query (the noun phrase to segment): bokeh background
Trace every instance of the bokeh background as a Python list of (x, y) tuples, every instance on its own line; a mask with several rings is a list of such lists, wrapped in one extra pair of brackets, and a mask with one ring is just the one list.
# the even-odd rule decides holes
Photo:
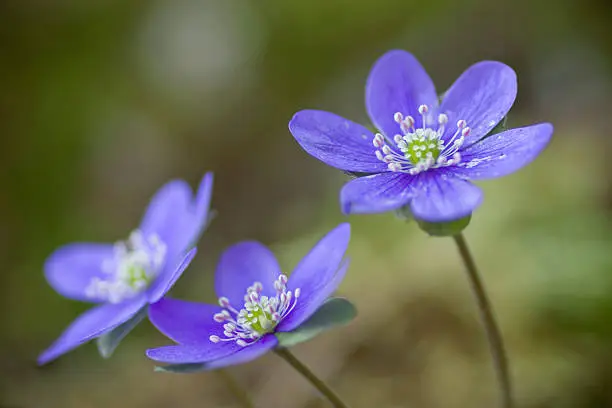
[[(170, 178), (186, 178), (194, 187), (206, 170), (216, 172), (213, 206), (219, 213), (202, 241), (197, 259), (172, 292), (189, 300), (212, 300), (212, 271), (222, 249), (237, 240), (257, 239), (273, 247), (287, 272), (326, 231), (346, 219), (338, 212), (337, 193), (346, 176), (303, 153), (286, 128), (293, 113), (304, 108), (325, 109), (367, 124), (363, 98), (365, 78), (374, 60), (391, 48), (408, 49), (420, 59), (443, 92), (468, 65), (483, 59), (500, 59), (515, 68), (519, 76), (519, 96), (508, 122), (512, 126), (550, 120), (557, 128), (552, 144), (537, 161), (515, 175), (481, 184), (487, 197), (466, 232), (486, 282), (508, 344), (519, 405), (526, 408), (612, 407), (612, 195), (610, 125), (612, 106), (612, 6), (604, 0), (435, 0), (424, 2), (405, 0), (3, 0), (0, 4), (0, 400), (2, 408), (177, 407), (237, 407), (225, 383), (214, 373), (183, 375), (157, 374), (143, 354), (145, 348), (169, 343), (146, 322), (123, 342), (112, 359), (102, 360), (91, 343), (40, 369), (34, 360), (87, 305), (60, 298), (46, 283), (41, 270), (45, 259), (57, 246), (74, 241), (117, 241), (135, 227), (152, 193)], [(355, 407), (495, 407), (497, 394), (487, 348), (461, 264), (451, 240), (428, 238), (414, 226), (387, 215), (353, 216), (352, 266), (340, 292), (355, 302), (361, 314), (352, 325), (326, 334), (296, 348), (295, 353), (336, 388)], [(229, 371), (262, 407), (325, 407), (311, 387), (273, 354)]]

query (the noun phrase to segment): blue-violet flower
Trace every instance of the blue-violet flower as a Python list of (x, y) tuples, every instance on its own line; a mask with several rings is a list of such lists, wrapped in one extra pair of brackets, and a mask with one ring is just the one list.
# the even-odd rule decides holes
[(427, 222), (442, 222), (453, 221), (470, 215), (481, 203), (482, 193), (470, 180), (490, 179), (510, 174), (532, 161), (548, 143), (553, 131), (552, 124), (545, 123), (509, 130), (484, 138), (505, 116), (514, 102), (517, 91), (516, 75), (511, 68), (501, 62), (485, 61), (474, 64), (462, 74), (444, 95), (440, 104), (433, 82), (421, 65), (412, 54), (397, 49), (384, 54), (373, 66), (366, 84), (366, 103), (368, 114), (379, 132), (374, 134), (365, 127), (331, 113), (313, 110), (303, 110), (294, 115), (289, 125), (290, 131), (305, 151), (327, 164), (362, 176), (348, 182), (339, 193), (343, 213), (374, 213), (394, 210), (408, 205), (414, 217)]
[(274, 333), (293, 331), (311, 316), (337, 288), (346, 273), (348, 262), (344, 257), (350, 238), (350, 225), (341, 224), (322, 238), (310, 252), (300, 261), (289, 278), (283, 274), (272, 252), (260, 243), (252, 241), (241, 242), (230, 247), (223, 253), (216, 270), (215, 289), (219, 297), (218, 305), (197, 303), (166, 298), (149, 308), (149, 320), (165, 335), (179, 344), (147, 350), (147, 356), (156, 361), (174, 364), (205, 363), (205, 370), (243, 363), (255, 359), (279, 344)]
[(63, 297), (100, 304), (78, 317), (48, 349), (39, 356), (38, 363), (44, 364), (90, 340), (101, 336), (129, 320), (149, 304), (157, 302), (174, 284), (189, 264), (196, 252), (195, 243), (207, 223), (213, 180), (212, 174), (208, 173), (203, 178), (195, 198), (188, 184), (180, 180), (170, 182), (161, 188), (152, 199), (138, 228), (131, 233), (127, 241), (115, 244), (81, 243), (70, 244), (57, 249), (45, 262), (45, 275), (50, 285)]

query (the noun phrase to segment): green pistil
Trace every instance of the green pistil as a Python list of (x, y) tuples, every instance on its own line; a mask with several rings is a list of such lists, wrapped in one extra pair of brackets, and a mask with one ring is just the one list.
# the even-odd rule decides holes
[(437, 160), (440, 154), (440, 150), (438, 146), (437, 140), (430, 140), (426, 138), (422, 139), (417, 139), (412, 141), (409, 145), (408, 150), (404, 152), (405, 157), (414, 165), (416, 165), (423, 160), (428, 159), (426, 158), (431, 157), (434, 161)]
[(258, 306), (248, 312), (247, 319), (250, 324), (251, 329), (260, 334), (272, 333), (277, 324), (272, 318), (272, 314), (269, 313), (263, 310), (261, 307)]
[(138, 289), (142, 287), (139, 283), (144, 282), (146, 287), (150, 284), (151, 278), (147, 274), (144, 268), (137, 265), (132, 265), (128, 270), (128, 277), (125, 282), (133, 289)]

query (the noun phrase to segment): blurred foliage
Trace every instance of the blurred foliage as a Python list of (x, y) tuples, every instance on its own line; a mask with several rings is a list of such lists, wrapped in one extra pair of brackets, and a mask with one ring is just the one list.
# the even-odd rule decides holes
[[(0, 404), (19, 407), (168, 407), (235, 406), (235, 401), (214, 373), (180, 376), (156, 374), (143, 349), (168, 342), (146, 323), (138, 327), (107, 362), (99, 358), (92, 343), (39, 370), (33, 360), (86, 305), (59, 298), (41, 276), (44, 260), (57, 246), (74, 241), (115, 241), (135, 227), (150, 195), (165, 181), (179, 177), (195, 184), (206, 170), (215, 171), (214, 207), (220, 212), (203, 238), (198, 258), (172, 294), (194, 300), (211, 300), (211, 275), (220, 250), (239, 239), (257, 239), (273, 246), (287, 271), (324, 232), (342, 221), (336, 194), (345, 177), (304, 154), (287, 131), (287, 121), (300, 108), (326, 109), (367, 124), (363, 100), (364, 82), (372, 62), (390, 47), (411, 50), (422, 62), (443, 92), (463, 69), (480, 59), (501, 59), (515, 68), (519, 76), (519, 99), (507, 122), (510, 128), (535, 121), (552, 121), (556, 128), (555, 140), (542, 157), (517, 175), (483, 185), (487, 197), (466, 231), (482, 270), (509, 346), (521, 407), (612, 407), (612, 288), (610, 148), (607, 119), (612, 102), (611, 6), (602, 0), (513, 1), (285, 0), (111, 0), (71, 1), (6, 0), (0, 3), (0, 239), (0, 320)], [(352, 218), (351, 268), (341, 294), (350, 298), (361, 312), (355, 323), (297, 347), (297, 353), (357, 407), (459, 407), (492, 406), (495, 392), (488, 354), (466, 282), (451, 241), (426, 237), (417, 227), (388, 215)], [(232, 371), (263, 407), (321, 406), (311, 388), (272, 355)]]

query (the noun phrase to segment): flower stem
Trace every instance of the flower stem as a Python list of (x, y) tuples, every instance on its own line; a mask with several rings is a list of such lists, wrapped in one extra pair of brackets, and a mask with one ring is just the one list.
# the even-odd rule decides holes
[(255, 405), (252, 401), (247, 392), (243, 387), (239, 385), (235, 378), (226, 371), (222, 369), (215, 371), (221, 377), (228, 387), (232, 393), (244, 408), (255, 408)]
[(469, 280), (477, 302), (479, 311), (488, 341), (495, 371), (498, 379), (501, 397), (501, 406), (504, 408), (511, 408), (514, 406), (512, 393), (512, 389), (507, 356), (501, 333), (495, 319), (491, 305), (480, 277), (474, 260), (470, 252), (463, 234), (460, 233), (453, 236), (464, 264), (467, 271)]
[(319, 392), (325, 396), (334, 407), (339, 408), (349, 408), (347, 404), (343, 402), (339, 396), (323, 381), (316, 376), (312, 371), (300, 361), (286, 348), (275, 348), (275, 353), (282, 358), (298, 372), (308, 380)]

